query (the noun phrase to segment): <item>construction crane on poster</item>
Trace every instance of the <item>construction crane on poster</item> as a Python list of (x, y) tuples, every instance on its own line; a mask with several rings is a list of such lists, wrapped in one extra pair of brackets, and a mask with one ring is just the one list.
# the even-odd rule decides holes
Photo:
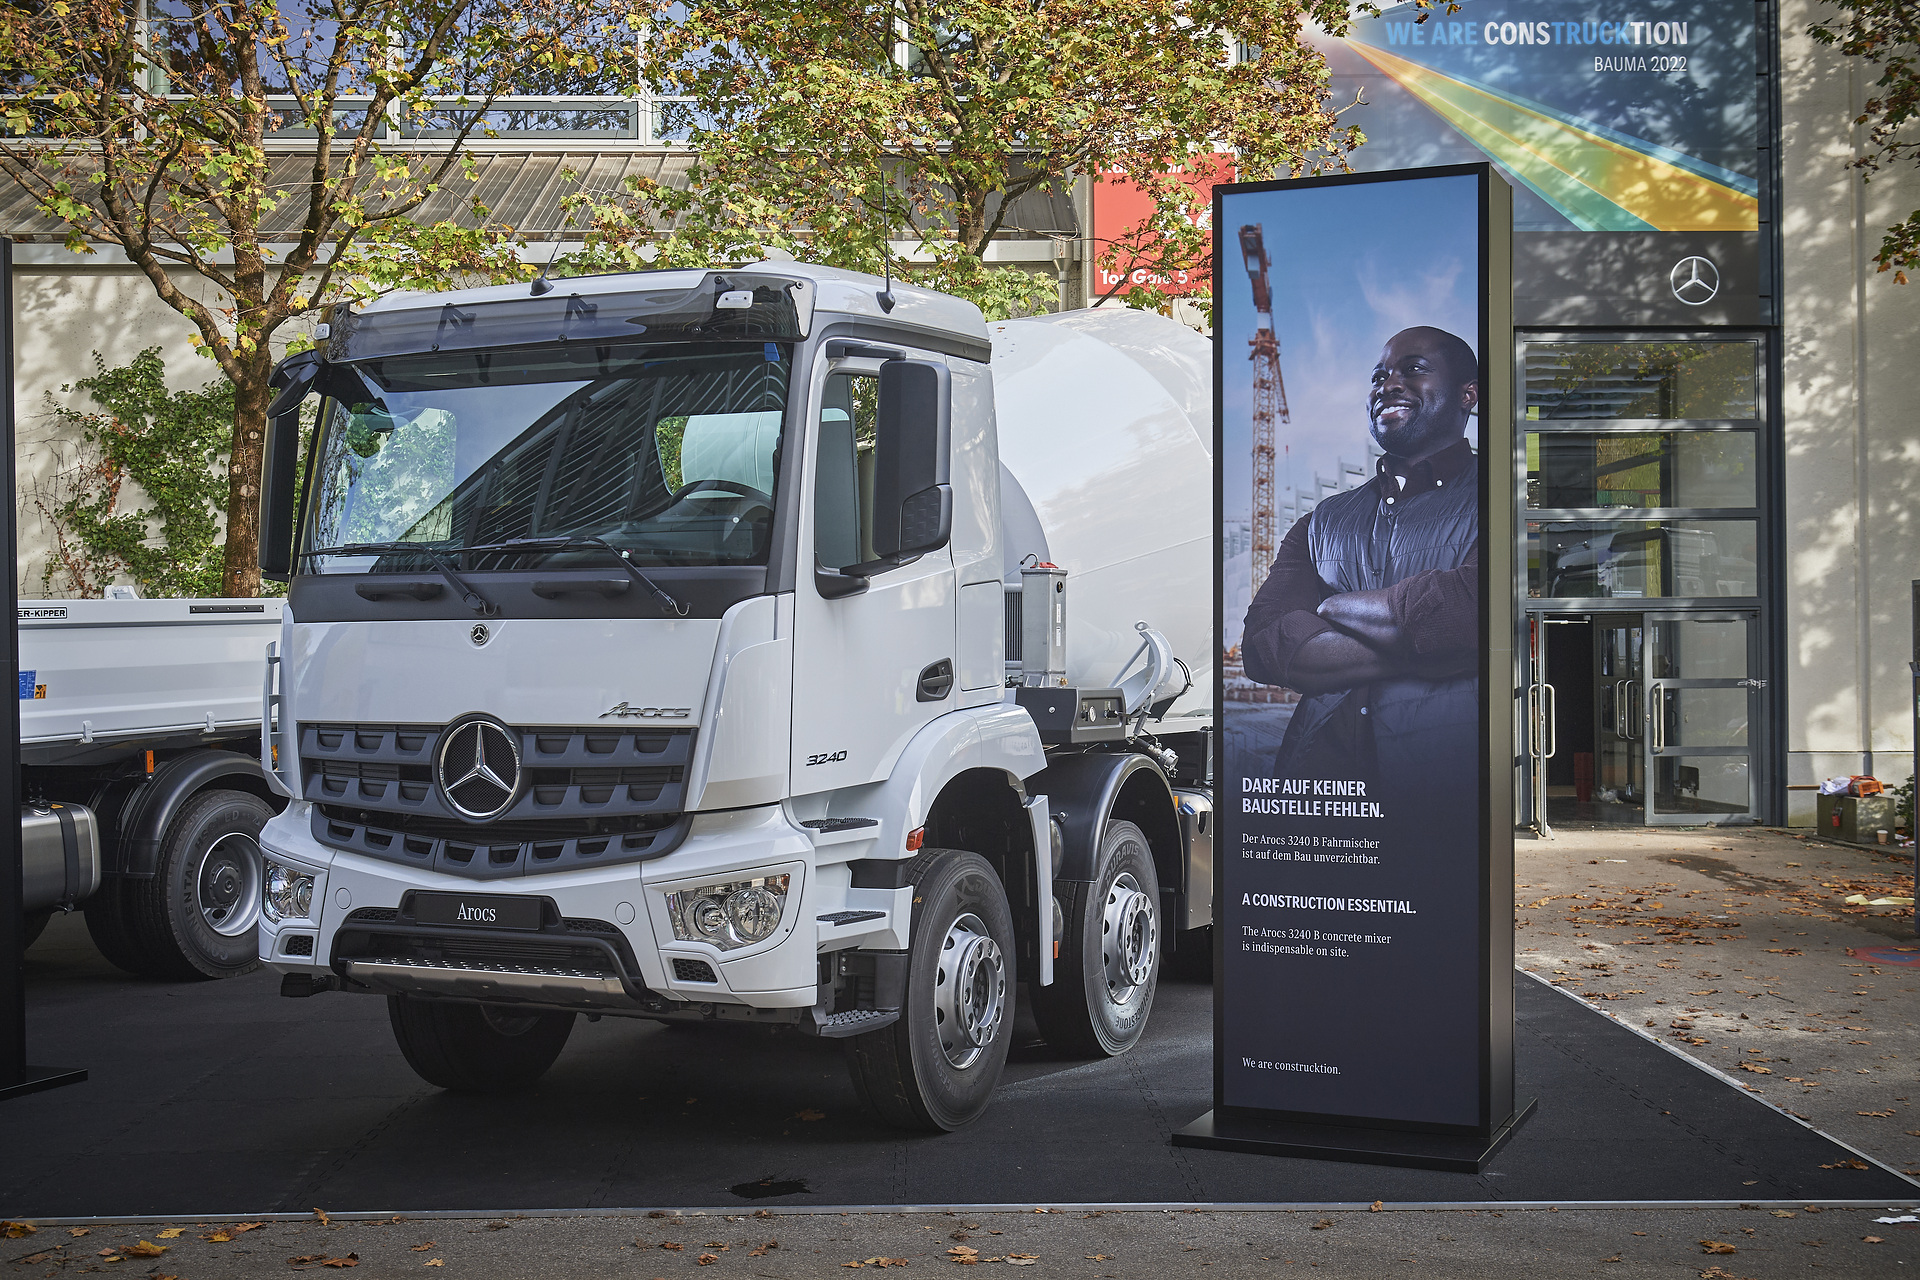
[(1265, 581), (1277, 550), (1276, 424), (1291, 422), (1281, 370), (1279, 344), (1272, 313), (1271, 264), (1264, 246), (1262, 223), (1240, 227), (1239, 238), (1250, 281), (1257, 322), (1255, 333), (1249, 341), (1253, 373), (1253, 481), (1251, 527), (1252, 589), (1256, 596)]

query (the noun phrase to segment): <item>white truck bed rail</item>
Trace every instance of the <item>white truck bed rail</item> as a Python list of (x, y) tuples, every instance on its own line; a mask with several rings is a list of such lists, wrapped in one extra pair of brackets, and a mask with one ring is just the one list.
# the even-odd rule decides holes
[(19, 604), (21, 745), (28, 759), (58, 757), (63, 747), (110, 743), (117, 740), (200, 734), (211, 736), (253, 731), (261, 716), (260, 680), (266, 644), (278, 638), (283, 601), (276, 599), (164, 599), (24, 601)]

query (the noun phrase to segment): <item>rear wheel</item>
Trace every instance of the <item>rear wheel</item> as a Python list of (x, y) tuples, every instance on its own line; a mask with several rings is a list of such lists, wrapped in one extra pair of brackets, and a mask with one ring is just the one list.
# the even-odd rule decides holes
[(132, 971), (170, 980), (203, 980), (236, 976), (258, 966), (257, 924), (262, 900), (262, 862), (257, 836), (274, 811), (263, 799), (244, 791), (212, 790), (195, 795), (166, 828), (155, 877), (127, 882), (127, 906), (137, 953)]
[(548, 1070), (564, 1048), (576, 1018), (573, 1013), (521, 1012), (507, 1006), (443, 1002), (396, 994), (388, 997), (390, 1021), (399, 1047), (412, 1069), (431, 1085), (458, 1092), (505, 1092), (530, 1085)]
[(990, 865), (978, 854), (956, 850), (926, 850), (906, 869), (915, 891), (905, 1007), (894, 1025), (847, 1040), (849, 1071), (860, 1094), (886, 1122), (902, 1129), (951, 1132), (971, 1122), (987, 1108), (1003, 1070), (1011, 1038), (1015, 984), (1015, 944), (1012, 921), (1003, 886)]
[(1132, 1047), (1144, 1032), (1156, 991), (1161, 957), (1158, 883), (1149, 845), (1141, 829), (1131, 822), (1111, 821), (1104, 827), (1093, 883), (1060, 883), (1065, 928), (1052, 985), (1034, 988), (1036, 1021), (1049, 1044), (1067, 1053), (1090, 1057), (1117, 1055)]

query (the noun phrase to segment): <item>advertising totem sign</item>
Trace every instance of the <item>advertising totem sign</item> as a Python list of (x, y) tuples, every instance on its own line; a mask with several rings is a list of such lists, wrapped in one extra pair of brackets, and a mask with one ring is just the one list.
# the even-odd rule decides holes
[(1517, 1124), (1512, 1065), (1512, 460), (1511, 191), (1488, 164), (1217, 187), (1215, 194), (1217, 607), (1222, 642), (1216, 912), (1215, 1109), (1174, 1139), (1195, 1145), (1475, 1170)]

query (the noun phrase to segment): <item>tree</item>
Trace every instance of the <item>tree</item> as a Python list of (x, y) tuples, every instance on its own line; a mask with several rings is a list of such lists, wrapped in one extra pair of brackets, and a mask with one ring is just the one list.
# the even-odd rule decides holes
[[(473, 169), (465, 146), (498, 95), (588, 79), (631, 85), (642, 0), (9, 0), (0, 6), (0, 78), (9, 92), (0, 173), (30, 194), (44, 212), (65, 222), (70, 250), (121, 249), (165, 302), (193, 323), (195, 341), (234, 386), (221, 588), (230, 595), (257, 595), (258, 498), (274, 334), (289, 320), (397, 285), (444, 286), (449, 277), (519, 275), (510, 229), (491, 224), (485, 209), (473, 204), (468, 226), (449, 219), (422, 225), (415, 216), (441, 185)], [(285, 155), (267, 142), (302, 132), (312, 139), (289, 173), (275, 174)], [(421, 149), (389, 146), (388, 134), (411, 131), (442, 139)]]
[[(1863, 150), (1849, 164), (1862, 172), (1864, 182), (1883, 170), (1920, 164), (1920, 139), (1909, 128), (1920, 125), (1920, 10), (1909, 0), (1832, 0), (1840, 13), (1810, 25), (1809, 34), (1815, 41), (1881, 68), (1881, 73), (1853, 125), (1867, 127)], [(1907, 271), (1920, 266), (1920, 209), (1886, 230), (1875, 259), (1881, 272), (1893, 270), (1896, 283), (1907, 284)]]
[[(1304, 21), (1343, 31), (1348, 14), (1342, 0), (742, 0), (688, 0), (682, 18), (663, 24), (649, 41), (646, 73), (656, 94), (688, 99), (668, 109), (697, 154), (684, 188), (636, 182), (628, 198), (580, 201), (598, 262), (631, 260), (651, 241), (665, 263), (735, 260), (770, 244), (808, 260), (879, 272), (892, 237), (921, 240), (936, 260), (920, 277), (1003, 311), (1051, 292), (1051, 281), (993, 271), (985, 262), (988, 243), (1011, 226), (1016, 200), (1035, 190), (1063, 193), (1077, 175), (1119, 168), (1155, 195), (1173, 223), (1191, 212), (1192, 189), (1178, 174), (1227, 150), (1243, 180), (1292, 175), (1339, 163), (1351, 140), (1328, 106), (1325, 62), (1299, 36)], [(1228, 56), (1237, 46), (1254, 51), (1244, 62)]]

